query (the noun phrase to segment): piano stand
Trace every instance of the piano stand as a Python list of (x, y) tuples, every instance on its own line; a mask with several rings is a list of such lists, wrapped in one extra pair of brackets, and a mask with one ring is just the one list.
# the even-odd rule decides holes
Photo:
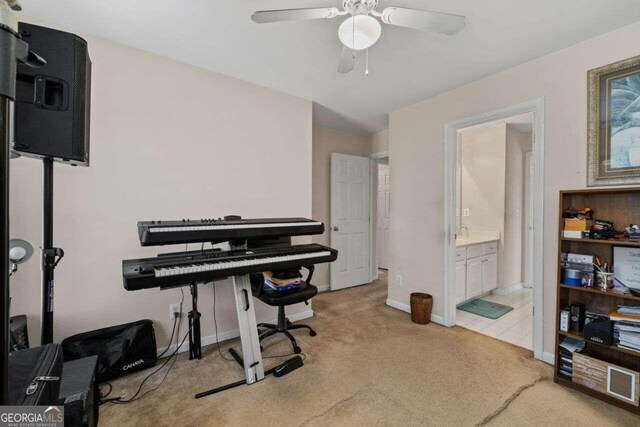
[(200, 321), (201, 313), (198, 312), (197, 304), (198, 296), (198, 284), (193, 282), (190, 286), (192, 301), (192, 310), (188, 313), (189, 333), (189, 360), (197, 359), (201, 359), (202, 356)]
[[(241, 341), (242, 353), (242, 357), (233, 348), (229, 350), (233, 357), (243, 369), (245, 373), (245, 380), (238, 381), (230, 384), (199, 393), (194, 397), (197, 399), (245, 384), (249, 385), (262, 380), (267, 375), (271, 374), (276, 368), (273, 368), (265, 372), (263, 368), (259, 338), (253, 303), (251, 286), (248, 274), (232, 277)], [(241, 249), (246, 248), (246, 242), (231, 242), (231, 249)]]
[[(234, 388), (247, 384), (248, 385), (247, 381), (241, 380), (236, 382), (228, 384), (223, 386), (199, 393), (195, 395), (195, 399), (197, 399), (211, 395)], [(242, 357), (233, 348), (229, 348), (229, 352), (236, 361), (241, 367), (244, 367), (244, 361)], [(289, 362), (287, 361), (282, 364), (274, 367), (264, 372), (265, 377), (270, 375), (282, 366)]]
[(229, 348), (229, 352), (236, 362), (243, 368), (244, 368), (244, 362), (242, 358), (235, 349), (231, 348)]

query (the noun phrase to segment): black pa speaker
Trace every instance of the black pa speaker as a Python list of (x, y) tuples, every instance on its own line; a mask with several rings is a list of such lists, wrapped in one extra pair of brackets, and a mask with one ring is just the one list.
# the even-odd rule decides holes
[(40, 158), (52, 158), (57, 161), (74, 165), (89, 165), (89, 139), (91, 64), (86, 41), (76, 35), (48, 28), (20, 22), (19, 33), (31, 50), (46, 60), (46, 66), (39, 68), (32, 68), (23, 64), (18, 65), (12, 146), (13, 150), (22, 155)]

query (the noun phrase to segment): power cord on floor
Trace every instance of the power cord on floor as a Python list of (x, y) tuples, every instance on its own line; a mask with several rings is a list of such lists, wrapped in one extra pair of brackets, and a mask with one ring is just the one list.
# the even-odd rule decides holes
[[(113, 389), (113, 385), (109, 382), (105, 382), (98, 385), (99, 393), (99, 401), (101, 405), (105, 399), (110, 395)], [(109, 387), (109, 389), (106, 393), (102, 391), (101, 387), (105, 385)]]
[[(182, 340), (178, 346), (176, 341), (177, 348), (175, 350), (166, 360), (161, 366), (146, 377), (144, 379), (139, 386), (135, 394), (130, 398), (125, 400), (121, 397), (117, 397), (109, 399), (103, 399), (100, 404), (108, 403), (117, 404), (126, 404), (131, 403), (140, 399), (159, 388), (163, 383), (167, 377), (177, 359), (176, 355), (188, 337), (191, 327)], [(166, 366), (170, 362), (171, 362), (162, 379), (156, 386), (140, 395), (139, 395), (144, 385), (149, 379)], [(110, 390), (107, 395), (112, 391)]]
[(180, 316), (174, 316), (174, 320), (172, 330), (170, 337), (169, 344), (162, 353), (158, 355), (158, 359), (162, 358), (170, 348), (170, 344), (172, 343), (176, 328), (177, 323), (178, 325), (178, 320)]
[[(160, 367), (143, 379), (136, 392), (130, 399), (123, 400), (121, 396), (109, 399), (105, 399), (111, 394), (113, 387), (110, 383), (104, 383), (110, 388), (106, 393), (100, 392), (100, 400), (99, 404), (109, 403), (116, 404), (128, 404), (140, 399), (150, 393), (158, 389), (164, 382), (176, 361), (178, 352), (184, 343), (191, 329), (190, 327), (179, 345), (178, 344), (180, 327), (183, 313), (184, 291), (180, 288), (182, 295), (178, 316), (174, 318), (174, 323), (171, 336), (167, 347), (159, 356), (160, 359), (171, 347), (174, 335), (176, 336), (176, 348)], [(160, 383), (151, 389), (138, 396), (147, 380), (165, 367), (170, 362), (171, 362)]]

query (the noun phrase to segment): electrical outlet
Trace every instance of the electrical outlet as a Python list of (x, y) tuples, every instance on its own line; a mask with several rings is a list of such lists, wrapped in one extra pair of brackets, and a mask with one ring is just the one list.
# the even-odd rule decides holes
[(397, 274), (396, 277), (396, 283), (398, 286), (402, 286), (403, 284), (403, 276), (401, 274)]
[(463, 216), (465, 217), (469, 217), (470, 215), (470, 209), (468, 208), (464, 208), (463, 211)]
[(174, 303), (176, 304), (171, 304), (169, 305), (170, 315), (170, 320), (175, 320), (173, 319), (180, 316), (180, 304), (178, 303)]

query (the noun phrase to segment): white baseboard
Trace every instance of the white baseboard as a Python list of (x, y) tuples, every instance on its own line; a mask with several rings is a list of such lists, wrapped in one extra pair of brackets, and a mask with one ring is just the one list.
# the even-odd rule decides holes
[(506, 295), (519, 290), (523, 289), (523, 283), (519, 283), (503, 288), (497, 288), (491, 291), (491, 293), (498, 295)]
[[(398, 302), (398, 301), (387, 299), (386, 301), (386, 305), (399, 310), (407, 313), (411, 313), (410, 305)], [(443, 317), (438, 315), (432, 314), (430, 320), (435, 323), (445, 326), (447, 326)]]
[(316, 285), (317, 289), (318, 287), (318, 292), (325, 292), (330, 290), (330, 285)]
[[(201, 344), (203, 347), (209, 345), (217, 343), (219, 341), (224, 341), (235, 338), (240, 337), (239, 329), (235, 329), (229, 331), (219, 332), (217, 337), (215, 334), (201, 337)], [(288, 319), (293, 322), (313, 317), (313, 309), (309, 309), (302, 312), (291, 315), (287, 315)], [(177, 345), (173, 343), (169, 348), (164, 356), (170, 355), (176, 350)], [(180, 353), (188, 351), (188, 340), (187, 339), (177, 353)], [(157, 350), (158, 355), (162, 354), (168, 347), (164, 347)], [(277, 319), (263, 321), (263, 323), (277, 323)], [(187, 330), (183, 330), (180, 339), (182, 339)], [(182, 323), (186, 325), (186, 322)]]
[(410, 305), (398, 302), (398, 301), (387, 299), (385, 304), (391, 307), (405, 312), (410, 313)]
[(542, 357), (542, 361), (549, 364), (554, 365), (555, 357), (555, 356), (553, 353), (543, 352)]

